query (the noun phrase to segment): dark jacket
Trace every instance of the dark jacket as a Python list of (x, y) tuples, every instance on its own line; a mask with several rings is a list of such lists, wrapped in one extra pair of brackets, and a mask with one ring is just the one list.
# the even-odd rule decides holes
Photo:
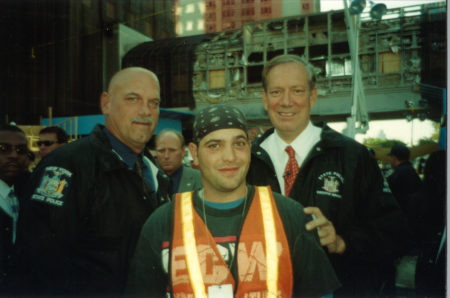
[(12, 242), (13, 234), (13, 218), (9, 215), (0, 207), (0, 293), (2, 293), (2, 289), (3, 281), (7, 273), (7, 269), (9, 266), (10, 259), (12, 256), (14, 246)]
[[(5, 282), (9, 269), (11, 265), (11, 260), (13, 256), (15, 247), (13, 243), (13, 218), (8, 214), (0, 207), (0, 297), (5, 290)], [(24, 184), (27, 180), (29, 172), (23, 174), (18, 178), (14, 187), (17, 198), (20, 200), (20, 195), (23, 188)], [(19, 201), (19, 206), (23, 203)]]
[(201, 174), (199, 170), (191, 168), (191, 167), (184, 165), (182, 167), (182, 173), (179, 184), (177, 192), (179, 193), (188, 191), (201, 189), (203, 187), (202, 184)]
[[(27, 201), (19, 216), (18, 252), (11, 283), (17, 285), (21, 294), (35, 293), (49, 295), (97, 295), (108, 296), (122, 293), (130, 260), (133, 255), (142, 225), (157, 206), (152, 204), (152, 195), (144, 193), (142, 181), (138, 174), (128, 167), (112, 150), (102, 126), (97, 126), (89, 136), (64, 146), (54, 151), (40, 162), (33, 173), (26, 197)], [(167, 176), (160, 171), (158, 177), (158, 206), (169, 200), (169, 181)]]
[[(381, 173), (375, 160), (363, 145), (334, 131), (325, 125), (317, 125), (323, 127), (320, 141), (312, 148), (301, 167), (293, 186), (290, 196), (305, 206), (317, 206), (334, 225), (337, 233), (343, 238), (346, 244), (346, 249), (343, 255), (329, 254), (330, 259), (334, 266), (338, 277), (343, 284), (343, 288), (336, 294), (349, 295), (374, 295), (381, 286), (379, 264), (388, 260), (391, 268), (393, 259), (405, 252), (410, 235), (405, 218), (391, 193)], [(259, 145), (275, 130), (270, 129), (252, 144), (252, 159), (247, 179), (249, 184), (262, 185), (270, 185), (274, 191), (280, 192), (280, 187), (270, 157)]]

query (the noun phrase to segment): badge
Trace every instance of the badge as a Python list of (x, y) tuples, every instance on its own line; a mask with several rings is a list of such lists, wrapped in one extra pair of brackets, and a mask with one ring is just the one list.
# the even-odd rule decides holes
[(225, 284), (223, 285), (219, 285), (209, 286), (208, 289), (208, 297), (212, 298), (224, 298), (233, 297), (233, 292), (232, 285), (230, 284)]
[(316, 193), (318, 194), (327, 195), (336, 198), (342, 198), (341, 194), (339, 193), (340, 191), (341, 186), (343, 185), (344, 179), (341, 174), (334, 171), (327, 171), (319, 176), (318, 178), (321, 182), (322, 184), (321, 189), (317, 190)]
[(44, 202), (48, 204), (60, 207), (63, 206), (64, 201), (63, 200), (69, 186), (72, 173), (69, 171), (63, 168), (53, 166), (45, 167), (42, 178), (39, 185), (35, 190), (31, 198), (31, 199)]

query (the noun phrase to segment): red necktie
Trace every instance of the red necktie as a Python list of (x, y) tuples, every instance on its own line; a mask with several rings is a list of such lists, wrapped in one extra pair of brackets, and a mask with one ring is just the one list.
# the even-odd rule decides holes
[(292, 186), (294, 183), (297, 174), (299, 170), (299, 167), (295, 158), (295, 153), (294, 149), (290, 146), (287, 146), (285, 149), (289, 156), (289, 159), (284, 172), (283, 176), (285, 180), (285, 196), (289, 196)]

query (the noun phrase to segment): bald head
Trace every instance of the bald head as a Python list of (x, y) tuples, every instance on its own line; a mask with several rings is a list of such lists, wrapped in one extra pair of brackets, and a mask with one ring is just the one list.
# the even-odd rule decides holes
[(156, 156), (159, 164), (166, 174), (170, 176), (173, 174), (182, 166), (185, 153), (185, 145), (184, 138), (182, 134), (175, 130), (167, 129), (163, 129), (157, 136), (155, 140), (156, 150), (157, 153)]
[(147, 69), (140, 67), (129, 67), (119, 71), (115, 74), (114, 74), (109, 83), (108, 88), (108, 92), (111, 93), (113, 88), (114, 88), (121, 85), (128, 80), (133, 76), (140, 75), (148, 75), (153, 78), (157, 85), (159, 90), (159, 81), (156, 75), (151, 71)]
[(158, 79), (154, 73), (147, 69), (139, 67), (130, 67), (117, 72), (112, 78), (108, 88), (108, 92), (103, 92), (101, 98), (101, 105), (102, 111), (105, 116), (105, 124), (107, 129), (120, 141), (132, 149), (134, 152), (139, 153), (144, 149), (145, 145), (150, 139), (156, 128), (159, 116), (160, 92), (160, 88)]

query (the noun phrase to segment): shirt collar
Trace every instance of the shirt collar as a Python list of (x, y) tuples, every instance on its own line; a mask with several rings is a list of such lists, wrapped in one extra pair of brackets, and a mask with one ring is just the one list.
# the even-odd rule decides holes
[(305, 159), (307, 154), (309, 153), (316, 143), (320, 142), (321, 128), (314, 126), (310, 121), (307, 126), (301, 134), (296, 137), (290, 144), (296, 152), (300, 157), (301, 163)]
[(5, 182), (1, 179), (0, 180), (0, 196), (4, 197), (4, 198), (8, 196), (9, 192), (14, 188), (14, 186), (10, 186)]
[(286, 163), (288, 159), (288, 155), (285, 151), (286, 146), (291, 145), (294, 149), (297, 162), (301, 166), (306, 157), (313, 147), (320, 141), (322, 128), (314, 126), (310, 121), (306, 128), (288, 145), (278, 134), (276, 130), (274, 132), (271, 136), (272, 136), (272, 140), (269, 141), (271, 145), (269, 146), (274, 146), (276, 151), (272, 151), (271, 153), (276, 153), (275, 157), (276, 156), (283, 156), (281, 161), (282, 165), (280, 169), (284, 169)]
[(139, 154), (138, 154), (133, 151), (127, 146), (120, 141), (105, 127), (104, 126), (104, 131), (107, 137), (112, 148), (122, 159), (130, 168), (133, 168), (136, 161), (136, 159)]

